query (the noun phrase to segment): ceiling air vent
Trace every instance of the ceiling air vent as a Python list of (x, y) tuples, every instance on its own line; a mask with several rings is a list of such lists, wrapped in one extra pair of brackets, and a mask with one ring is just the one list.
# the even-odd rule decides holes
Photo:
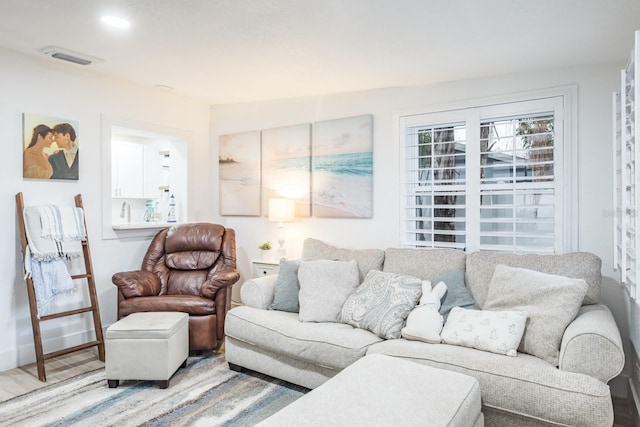
[(88, 65), (95, 62), (103, 62), (103, 60), (99, 58), (94, 57), (84, 54), (65, 49), (55, 46), (48, 46), (38, 49), (38, 51), (50, 57), (82, 65)]

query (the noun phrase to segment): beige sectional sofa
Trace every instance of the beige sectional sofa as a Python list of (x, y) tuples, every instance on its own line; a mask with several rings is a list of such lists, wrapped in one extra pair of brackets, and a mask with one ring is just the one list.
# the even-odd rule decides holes
[(434, 367), (455, 371), (475, 377), (480, 385), (485, 423), (490, 426), (567, 425), (601, 427), (613, 424), (613, 411), (608, 381), (620, 373), (624, 364), (624, 355), (619, 331), (608, 308), (599, 302), (601, 278), (601, 261), (597, 256), (587, 253), (573, 253), (562, 255), (518, 255), (481, 252), (471, 253), (448, 249), (405, 249), (391, 248), (384, 251), (375, 249), (353, 250), (336, 248), (315, 239), (306, 239), (303, 249), (302, 260), (356, 260), (362, 277), (370, 270), (404, 274), (428, 280), (452, 270), (464, 271), (465, 282), (479, 310), (485, 307), (495, 267), (499, 264), (584, 280), (588, 287), (576, 316), (563, 331), (556, 364), (521, 351), (512, 357), (468, 347), (443, 343), (435, 344), (404, 339), (384, 339), (370, 331), (339, 322), (302, 322), (297, 313), (268, 309), (274, 298), (276, 274), (246, 281), (241, 288), (242, 305), (231, 310), (227, 313), (225, 350), (227, 360), (233, 369), (247, 368), (313, 389), (365, 355), (376, 353), (398, 357)]

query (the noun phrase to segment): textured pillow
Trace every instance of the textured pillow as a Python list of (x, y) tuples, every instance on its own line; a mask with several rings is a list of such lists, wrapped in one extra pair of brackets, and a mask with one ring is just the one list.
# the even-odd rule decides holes
[(577, 314), (587, 290), (588, 286), (585, 280), (564, 277), (521, 268), (510, 267), (499, 263), (495, 268), (489, 287), (484, 309), (489, 310), (510, 310), (527, 311), (528, 319), (523, 337), (520, 343), (519, 351), (539, 357), (557, 366), (559, 357), (559, 349), (564, 331)]
[(300, 264), (300, 260), (287, 260), (283, 259), (280, 262), (277, 279), (275, 284), (274, 297), (273, 301), (268, 308), (271, 310), (277, 310), (297, 313), (299, 310), (299, 303), (298, 299), (299, 289), (298, 272)]
[(300, 284), (299, 301), (299, 320), (305, 322), (337, 322), (342, 308), (347, 298), (360, 285), (357, 261), (340, 261), (318, 260), (316, 261), (302, 261), (298, 271), (298, 279)]
[(347, 261), (356, 260), (360, 273), (359, 281), (361, 282), (370, 270), (382, 270), (385, 254), (382, 250), (376, 249), (354, 249), (338, 248), (316, 239), (310, 238), (306, 238), (303, 244), (302, 257), (303, 260), (336, 260)]
[(459, 307), (471, 309), (477, 309), (471, 291), (466, 287), (463, 272), (459, 270), (453, 270), (431, 279), (431, 283), (438, 283), (442, 280), (447, 286), (447, 291), (439, 309), (440, 314), (442, 315), (445, 322), (447, 321), (448, 315), (453, 307)]
[(500, 253), (484, 251), (476, 251), (468, 254), (466, 261), (466, 282), (473, 295), (478, 307), (483, 308), (486, 300), (490, 283), (496, 265), (501, 264), (538, 271), (544, 273), (585, 280), (589, 287), (583, 301), (583, 305), (598, 303), (599, 299), (602, 277), (601, 270), (602, 260), (594, 254), (585, 252), (576, 252), (557, 255), (517, 254)]
[(416, 305), (422, 293), (422, 280), (411, 276), (383, 272), (376, 270), (370, 270), (364, 281), (346, 301), (341, 312), (340, 321), (362, 329), (368, 330), (382, 338), (389, 339), (400, 338), (402, 328), (410, 312)]
[(444, 343), (463, 346), (515, 357), (524, 331), (527, 318), (527, 313), (523, 311), (487, 311), (466, 309), (454, 306), (450, 312), (449, 317), (444, 326), (441, 337)]

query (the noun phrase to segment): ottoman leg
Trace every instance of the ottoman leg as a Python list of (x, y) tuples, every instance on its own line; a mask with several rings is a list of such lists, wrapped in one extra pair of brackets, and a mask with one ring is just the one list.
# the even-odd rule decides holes
[(158, 381), (159, 387), (161, 389), (167, 389), (169, 385), (169, 380), (160, 380), (162, 381)]
[(179, 368), (186, 368), (187, 364), (187, 359), (185, 359), (182, 364), (181, 364)]
[(117, 388), (119, 384), (119, 380), (107, 380), (108, 382), (108, 387), (111, 388)]

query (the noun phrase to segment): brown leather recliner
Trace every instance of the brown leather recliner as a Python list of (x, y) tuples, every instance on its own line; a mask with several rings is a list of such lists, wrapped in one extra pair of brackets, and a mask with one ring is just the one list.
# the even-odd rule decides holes
[(118, 288), (118, 320), (134, 312), (178, 311), (189, 313), (189, 350), (211, 350), (216, 348), (218, 341), (223, 339), (226, 312), (230, 309), (232, 285), (239, 280), (239, 273), (236, 269), (235, 231), (217, 224), (203, 223), (193, 223), (173, 226), (159, 231), (153, 239), (143, 259), (140, 270), (115, 273), (111, 279)]

